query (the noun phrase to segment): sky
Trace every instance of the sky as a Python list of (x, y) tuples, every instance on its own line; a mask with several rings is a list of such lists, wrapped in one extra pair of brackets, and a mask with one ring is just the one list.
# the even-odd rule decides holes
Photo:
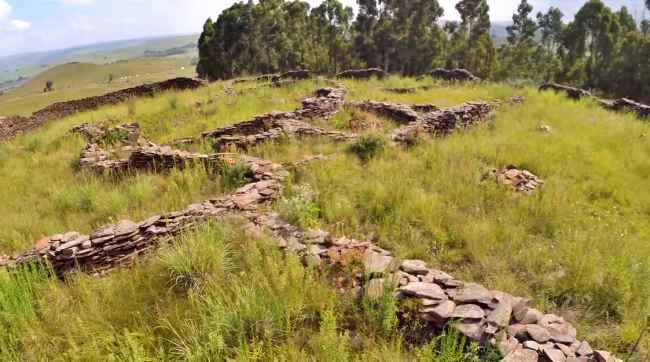
[[(0, 0), (0, 56), (26, 52), (50, 50), (100, 42), (175, 34), (190, 34), (200, 32), (204, 21), (210, 16), (216, 18), (221, 10), (233, 4), (235, 0)], [(568, 17), (572, 17), (586, 0), (530, 0), (536, 12), (554, 6), (561, 8)], [(521, 0), (488, 0), (491, 10), (492, 21), (508, 21)], [(643, 0), (604, 0), (611, 8), (619, 8), (624, 5), (640, 18), (643, 14)], [(453, 9), (457, 0), (439, 0), (445, 11), (444, 19), (457, 19), (459, 14)], [(346, 5), (354, 6), (356, 0), (342, 0)], [(320, 0), (307, 0), (313, 5), (317, 5)]]

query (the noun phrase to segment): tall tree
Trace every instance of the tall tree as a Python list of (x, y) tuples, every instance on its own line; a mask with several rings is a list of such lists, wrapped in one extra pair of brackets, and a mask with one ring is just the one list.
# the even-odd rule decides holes
[(312, 10), (311, 16), (318, 39), (324, 42), (329, 59), (326, 60), (327, 70), (331, 73), (336, 73), (341, 67), (349, 64), (349, 51), (351, 47), (349, 43), (350, 33), (350, 24), (353, 14), (352, 8), (343, 6), (338, 0), (325, 0), (321, 5)]
[(627, 7), (623, 5), (617, 14), (619, 23), (623, 32), (626, 33), (630, 32), (637, 31), (637, 26), (636, 21), (629, 11)]
[[(568, 27), (564, 35), (563, 44), (568, 51), (565, 60), (566, 65), (572, 69), (568, 72), (571, 78), (582, 79), (590, 87), (597, 87), (613, 80), (606, 77), (614, 59), (616, 48), (622, 32), (617, 15), (600, 0), (589, 0), (576, 14), (574, 20)], [(575, 71), (583, 72), (583, 77)]]
[(537, 30), (537, 25), (530, 15), (534, 8), (529, 4), (527, 0), (522, 0), (518, 7), (518, 11), (513, 16), (513, 25), (507, 27), (508, 38), (508, 42), (513, 45), (521, 45), (524, 43), (532, 41)]
[(491, 24), (489, 14), (489, 6), (486, 0), (461, 0), (456, 6), (457, 11), (461, 14), (461, 22), (459, 30), (461, 36), (465, 41), (455, 52), (454, 58), (459, 65), (468, 68), (483, 77), (489, 77), (493, 71), (496, 59), (495, 50), (490, 33)]
[(550, 7), (546, 14), (539, 12), (537, 15), (538, 24), (541, 35), (541, 40), (543, 44), (549, 52), (555, 53), (557, 47), (560, 43), (562, 38), (562, 34), (565, 25), (562, 20), (564, 15), (559, 8), (554, 7)]

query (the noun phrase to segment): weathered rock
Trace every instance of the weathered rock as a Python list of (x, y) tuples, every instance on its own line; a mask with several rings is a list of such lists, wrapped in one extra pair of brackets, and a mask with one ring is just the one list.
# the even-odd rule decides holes
[(538, 353), (529, 349), (520, 348), (513, 351), (508, 354), (501, 362), (538, 362)]
[(553, 348), (544, 348), (543, 351), (545, 357), (551, 362), (566, 362), (566, 357), (563, 352), (557, 349)]
[(549, 331), (542, 327), (538, 325), (532, 324), (528, 325), (526, 325), (526, 331), (530, 337), (534, 340), (539, 343), (543, 343), (547, 342), (551, 339), (551, 335)]
[(364, 256), (363, 262), (365, 266), (366, 273), (373, 274), (381, 274), (385, 273), (390, 270), (390, 267), (394, 259), (389, 256), (385, 256), (375, 252), (369, 250)]
[(425, 298), (435, 300), (444, 300), (448, 299), (445, 293), (441, 287), (436, 284), (419, 282), (414, 282), (402, 287), (398, 289), (407, 295), (420, 298)]
[(362, 79), (366, 80), (372, 77), (376, 77), (382, 80), (385, 76), (385, 72), (380, 68), (370, 68), (366, 69), (356, 69), (346, 70), (337, 74), (336, 77), (340, 79)]
[(513, 312), (514, 317), (519, 323), (524, 324), (536, 324), (543, 317), (543, 313), (542, 313), (536, 309), (523, 306), (523, 307), (515, 309)]
[(467, 70), (458, 68), (454, 69), (449, 69), (437, 68), (431, 72), (431, 76), (436, 79), (440, 79), (450, 81), (480, 81), (480, 79)]
[(573, 343), (576, 339), (576, 329), (568, 323), (562, 318), (558, 316), (551, 314), (547, 314), (537, 323), (544, 328), (549, 332), (551, 336), (551, 341), (569, 344)]
[(584, 341), (580, 343), (575, 352), (578, 356), (588, 356), (593, 355), (594, 351), (588, 342)]
[(401, 265), (401, 269), (405, 272), (414, 275), (425, 275), (429, 273), (429, 271), (425, 262), (420, 260), (404, 260)]
[(476, 305), (472, 304), (464, 304), (456, 307), (452, 315), (453, 318), (470, 319), (480, 319), (485, 317), (485, 313), (482, 308)]
[(536, 351), (539, 351), (541, 348), (540, 344), (532, 340), (527, 341), (523, 342), (523, 346), (526, 348)]
[(425, 319), (430, 321), (441, 322), (445, 322), (453, 316), (456, 306), (454, 302), (447, 300), (441, 302), (436, 306), (431, 308), (431, 307), (424, 308), (421, 313), (425, 314)]
[(595, 361), (600, 362), (616, 362), (616, 360), (610, 352), (600, 350), (596, 350), (595, 352), (594, 350), (594, 357)]
[(472, 283), (468, 283), (463, 286), (453, 298), (455, 302), (463, 304), (470, 303), (477, 303), (487, 305), (492, 302), (492, 295), (489, 290), (482, 286), (478, 284)]
[(510, 187), (516, 191), (530, 193), (534, 191), (539, 187), (543, 185), (544, 181), (527, 170), (521, 170), (514, 166), (509, 166), (496, 174), (497, 183)]
[(484, 334), (484, 323), (482, 320), (470, 319), (465, 319), (453, 324), (452, 323), (452, 327), (473, 341), (480, 342), (483, 340)]

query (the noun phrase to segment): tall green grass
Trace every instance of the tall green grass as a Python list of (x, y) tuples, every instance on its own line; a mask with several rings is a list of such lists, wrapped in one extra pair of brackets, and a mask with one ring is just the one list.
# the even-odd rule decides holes
[[(285, 199), (273, 206), (285, 217), (300, 226), (325, 228), (337, 234), (375, 240), (401, 257), (420, 258), (461, 278), (520, 295), (532, 296), (540, 308), (561, 314), (579, 327), (579, 333), (597, 347), (617, 350), (622, 357), (640, 333), (650, 309), (650, 195), (647, 191), (650, 125), (629, 116), (607, 112), (588, 102), (573, 102), (561, 96), (502, 84), (448, 85), (391, 77), (385, 81), (345, 82), (352, 100), (370, 99), (449, 106), (476, 99), (491, 100), (521, 94), (527, 98), (523, 106), (503, 106), (485, 125), (441, 139), (426, 140), (408, 149), (384, 145), (382, 152), (369, 152), (368, 141), (352, 148), (321, 139), (287, 140), (250, 148), (247, 153), (280, 162), (293, 162), (321, 152), (332, 157), (295, 171), (287, 183)], [(178, 241), (178, 245), (137, 267), (98, 279), (80, 275), (62, 282), (49, 281), (36, 274), (0, 275), (0, 317), (5, 327), (0, 344), (2, 360), (360, 360), (457, 360), (469, 352), (471, 357), (492, 358), (452, 337), (416, 348), (400, 336), (390, 301), (364, 302), (335, 293), (326, 274), (303, 267), (298, 259), (278, 255), (272, 241), (249, 240), (240, 230), (212, 226)], [(241, 174), (236, 168), (220, 175), (198, 168), (156, 175), (143, 173), (116, 180), (73, 171), (84, 140), (67, 132), (72, 126), (86, 121), (116, 124), (137, 121), (150, 141), (162, 143), (237, 122), (268, 111), (295, 109), (303, 98), (325, 82), (310, 81), (279, 89), (235, 87), (238, 94), (227, 93), (222, 82), (196, 91), (163, 94), (57, 121), (0, 147), (0, 250), (8, 253), (29, 247), (39, 238), (69, 230), (87, 232), (104, 223), (123, 218), (140, 219), (228, 191), (240, 184)], [(543, 188), (530, 197), (496, 186), (490, 171), (512, 164), (527, 168), (547, 181)], [(319, 125), (348, 129), (351, 118), (371, 116), (345, 111), (330, 122), (317, 121)], [(388, 94), (383, 87), (436, 85), (413, 94)], [(385, 128), (366, 132), (368, 139), (397, 126), (388, 120), (370, 119)], [(637, 358), (648, 352), (650, 340), (644, 338)], [(189, 147), (197, 151), (212, 152), (210, 144)], [(540, 124), (551, 125), (552, 133), (537, 131)]]

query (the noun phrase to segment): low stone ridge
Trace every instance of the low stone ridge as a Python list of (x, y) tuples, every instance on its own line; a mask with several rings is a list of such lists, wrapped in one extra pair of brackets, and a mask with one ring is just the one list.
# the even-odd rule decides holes
[[(355, 138), (355, 136), (336, 131), (315, 127), (305, 122), (291, 119), (267, 120), (269, 119), (258, 119), (245, 124), (241, 124), (228, 128), (229, 133), (222, 129), (214, 144), (224, 152), (232, 147), (245, 148), (270, 141), (279, 140), (286, 137), (328, 137), (336, 141), (346, 141)], [(256, 132), (252, 134), (239, 134), (241, 128), (248, 130), (255, 128)]]
[(603, 99), (595, 96), (590, 92), (582, 89), (555, 83), (547, 83), (539, 87), (539, 91), (543, 91), (552, 90), (556, 92), (564, 92), (570, 99), (579, 100), (585, 98), (589, 98), (594, 100), (604, 108), (610, 110), (622, 112), (633, 112), (640, 118), (650, 118), (650, 106), (626, 98), (622, 98), (614, 100)]
[(480, 81), (481, 79), (473, 74), (469, 71), (465, 69), (455, 68), (457, 69), (450, 69), (438, 68), (433, 70), (430, 74), (435, 79), (440, 79), (448, 81)]
[(348, 106), (354, 108), (370, 113), (376, 114), (376, 115), (389, 118), (401, 124), (407, 124), (418, 121), (421, 117), (413, 107), (408, 105), (385, 102), (367, 101), (362, 102), (352, 102), (348, 103)]
[(38, 128), (48, 121), (64, 118), (73, 114), (86, 111), (98, 109), (99, 107), (121, 103), (133, 97), (153, 96), (155, 93), (170, 90), (182, 90), (198, 88), (204, 84), (202, 81), (190, 78), (180, 77), (160, 82), (142, 85), (136, 87), (125, 89), (99, 96), (85, 98), (77, 100), (55, 103), (33, 113), (31, 117), (9, 117), (4, 120), (0, 120), (0, 142), (11, 139), (22, 133)]
[[(329, 119), (342, 110), (347, 92), (344, 87), (336, 88), (322, 88), (317, 90), (314, 96), (303, 100), (301, 108), (292, 112), (273, 112), (258, 116), (250, 121), (240, 123), (212, 131), (205, 132), (201, 135), (201, 139), (214, 139), (217, 145), (223, 149), (233, 146), (244, 148), (265, 142), (279, 139), (284, 137), (319, 136), (329, 137), (338, 141), (342, 141), (354, 138), (356, 136), (336, 131), (315, 127), (306, 122), (315, 119)], [(189, 143), (186, 139), (182, 143)]]
[(523, 170), (519, 169), (515, 166), (509, 166), (496, 173), (497, 183), (510, 187), (516, 191), (521, 192), (531, 193), (544, 184), (544, 181), (532, 173), (527, 170)]
[(558, 93), (563, 92), (571, 99), (578, 100), (584, 98), (592, 98), (593, 96), (589, 91), (582, 89), (560, 84), (556, 83), (545, 83), (539, 87), (539, 91), (545, 91), (550, 90), (554, 91)]
[(282, 181), (287, 174), (283, 167), (268, 161), (244, 156), (240, 161), (231, 155), (231, 162), (242, 162), (248, 165), (252, 171), (251, 182), (230, 195), (191, 205), (184, 210), (161, 215), (157, 215), (138, 223), (126, 220), (97, 229), (89, 235), (83, 235), (77, 232), (71, 232), (52, 236), (38, 242), (36, 248), (13, 258), (4, 258), (5, 265), (14, 266), (46, 262), (50, 263), (55, 274), (60, 277), (77, 270), (94, 274), (99, 274), (106, 271), (132, 264), (139, 256), (149, 253), (170, 241), (184, 231), (195, 227), (200, 223), (212, 218), (238, 214), (247, 215), (263, 205), (276, 200), (282, 193)]
[[(354, 256), (361, 257), (366, 275), (358, 275), (351, 287), (359, 293), (378, 298), (391, 293), (399, 300), (403, 309), (410, 304), (405, 302), (412, 300), (416, 302), (416, 314), (426, 329), (436, 331), (449, 327), (454, 328), (472, 340), (499, 348), (505, 357), (504, 361), (539, 361), (556, 360), (565, 361), (569, 358), (581, 358), (585, 361), (600, 361), (603, 353), (592, 350), (588, 343), (577, 339), (575, 328), (564, 319), (554, 314), (543, 314), (530, 306), (530, 300), (499, 291), (490, 290), (480, 285), (461, 281), (444, 272), (428, 267), (424, 261), (416, 260), (400, 261), (389, 252), (368, 241), (361, 241), (342, 237), (338, 238), (324, 231), (303, 231), (284, 221), (274, 214), (261, 214), (250, 219), (258, 228), (270, 230), (278, 240), (278, 245), (283, 251), (301, 254), (304, 263), (330, 265), (344, 263)], [(608, 355), (607, 361), (620, 361)], [(388, 289), (393, 284), (395, 289)]]
[(484, 102), (468, 102), (460, 106), (434, 111), (421, 116), (416, 120), (403, 127), (396, 129), (391, 136), (392, 140), (398, 143), (410, 144), (416, 141), (417, 137), (423, 133), (431, 134), (437, 136), (444, 136), (461, 129), (469, 128), (487, 119), (493, 107), (490, 103)]
[(309, 70), (303, 69), (296, 70), (291, 70), (286, 72), (279, 75), (272, 76), (271, 79), (272, 82), (279, 82), (285, 80), (302, 80), (309, 79), (311, 75)]
[(380, 68), (368, 68), (366, 69), (352, 69), (343, 71), (337, 74), (335, 78), (342, 79), (358, 79), (367, 80), (374, 76), (382, 80), (385, 76), (385, 72)]

